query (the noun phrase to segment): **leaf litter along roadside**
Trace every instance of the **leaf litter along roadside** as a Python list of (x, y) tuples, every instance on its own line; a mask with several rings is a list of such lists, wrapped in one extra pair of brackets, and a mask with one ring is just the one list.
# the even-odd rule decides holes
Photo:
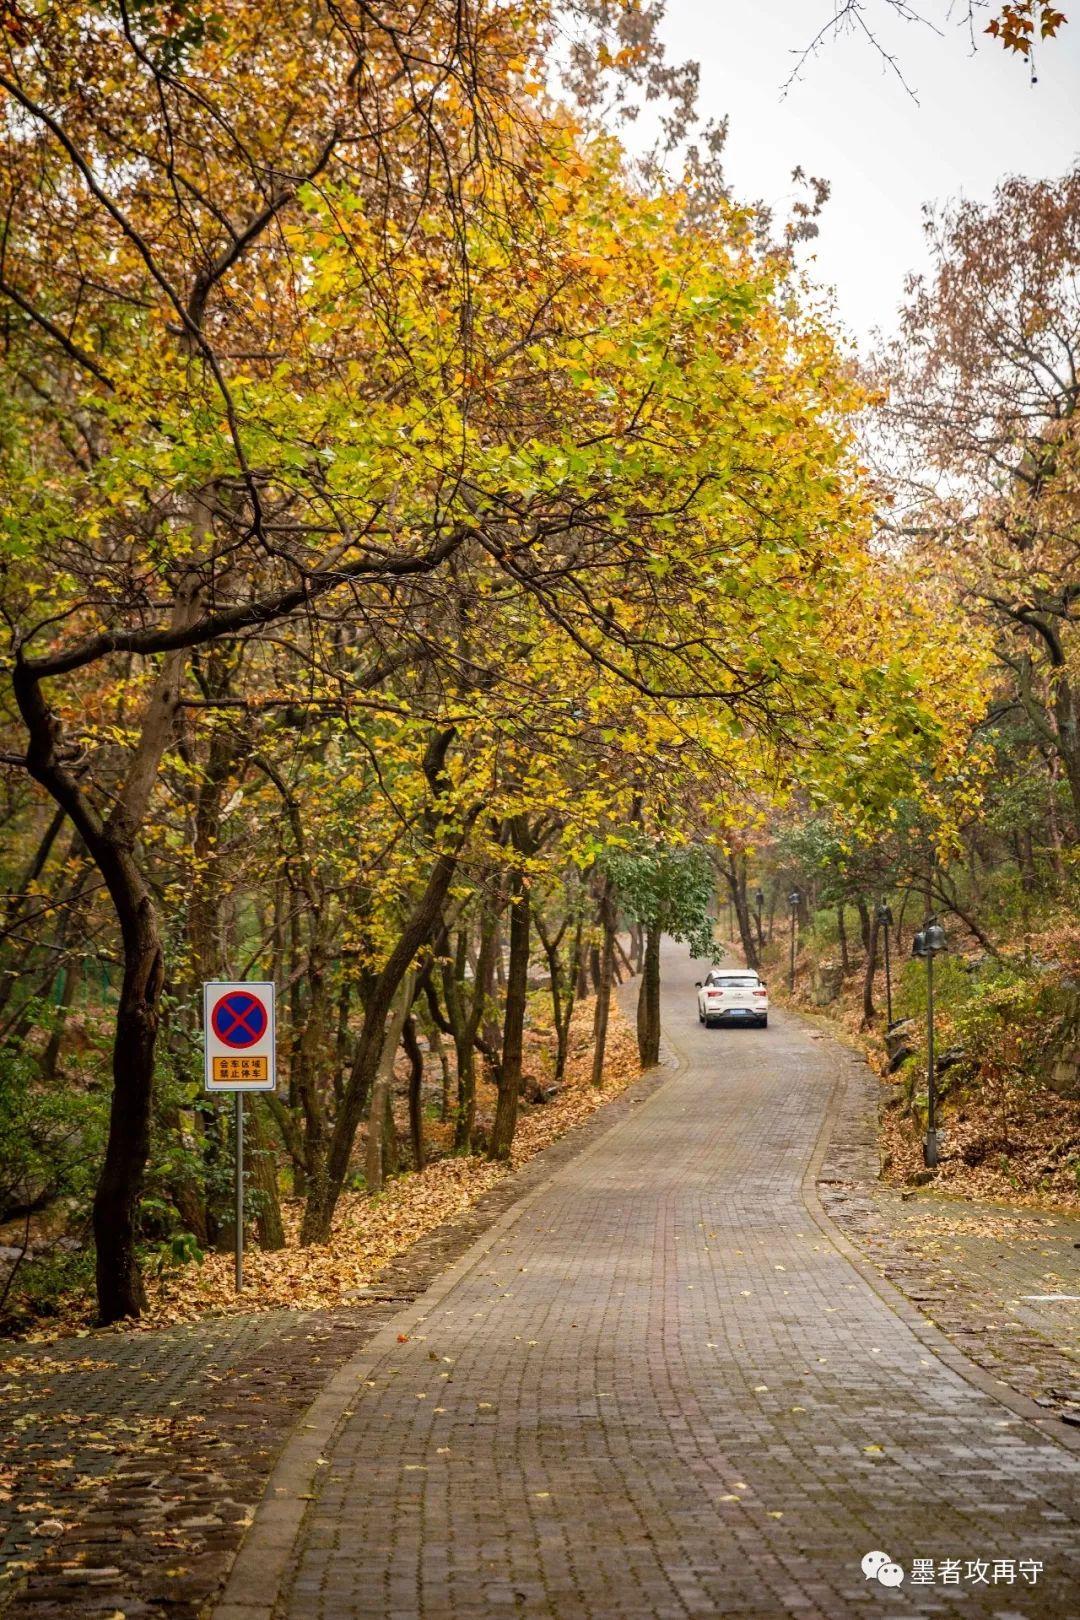
[(916, 1189), (889, 1184), (879, 1177), (878, 1115), (882, 1082), (867, 1066), (854, 1062), (839, 1065), (845, 1081), (839, 1101), (837, 1121), (818, 1174), (818, 1192), (826, 1212), (871, 1263), (967, 1356), (998, 1380), (1072, 1426), (1080, 1420), (1080, 1372), (1077, 1305), (1056, 1297), (1080, 1292), (1075, 1285), (1080, 1269), (1080, 1218), (1060, 1210), (978, 1202), (927, 1186)]
[[(302, 1210), (299, 1202), (287, 1202), (283, 1209), (288, 1245), (277, 1253), (258, 1249), (253, 1240), (245, 1252), (245, 1286), (242, 1295), (235, 1295), (232, 1252), (207, 1254), (203, 1262), (146, 1277), (148, 1306), (140, 1321), (124, 1323), (117, 1331), (147, 1331), (213, 1317), (293, 1308), (309, 1310), (338, 1306), (372, 1283), (382, 1269), (424, 1236), (457, 1218), (549, 1144), (585, 1120), (639, 1075), (635, 1036), (622, 1011), (612, 1004), (602, 1088), (591, 1086), (593, 1003), (583, 1001), (575, 1011), (565, 1083), (551, 1102), (522, 1107), (509, 1166), (475, 1155), (433, 1158), (424, 1171), (394, 1177), (376, 1199), (354, 1191), (341, 1197), (330, 1244), (298, 1247), (297, 1236)], [(42, 1342), (91, 1331), (91, 1301), (81, 1295), (62, 1301), (60, 1315), (20, 1336), (27, 1342)], [(542, 1007), (537, 1006), (528, 1036), (529, 1056), (537, 1070), (542, 1069), (552, 1035)], [(494, 1112), (495, 1086), (478, 1084), (478, 1119)], [(436, 1150), (448, 1140), (449, 1128), (428, 1122), (424, 1128)], [(354, 1160), (362, 1163), (362, 1136)]]
[[(1080, 1217), (1080, 1186), (1077, 1156), (1080, 1151), (1080, 1101), (1030, 1080), (1006, 1098), (1001, 1084), (966, 1085), (958, 1095), (946, 1070), (942, 1102), (943, 1152), (932, 1183), (945, 1197), (978, 1202), (997, 1202)], [(922, 1152), (922, 1124), (903, 1107), (905, 1080), (925, 1073), (925, 1045), (893, 1077), (883, 1073), (886, 1059), (882, 1042), (884, 974), (880, 967), (875, 992), (880, 1019), (873, 1029), (862, 1029), (862, 974), (854, 973), (845, 981), (840, 997), (824, 1006), (809, 1003), (811, 959), (801, 956), (794, 999), (779, 972), (774, 975), (773, 998), (861, 1054), (879, 1080), (879, 1139), (882, 1182), (904, 1189), (927, 1181)], [(1072, 972), (1080, 972), (1080, 928), (1070, 924), (1031, 937), (1029, 944), (1036, 957), (1068, 964)], [(936, 1043), (941, 1054), (953, 1041), (947, 1008), (939, 1008)]]

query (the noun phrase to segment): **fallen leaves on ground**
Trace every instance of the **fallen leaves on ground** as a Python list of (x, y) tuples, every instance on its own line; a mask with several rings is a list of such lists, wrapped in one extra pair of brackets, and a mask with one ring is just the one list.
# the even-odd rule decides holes
[[(234, 1288), (234, 1259), (231, 1252), (207, 1254), (204, 1263), (146, 1278), (148, 1305), (141, 1319), (123, 1328), (155, 1329), (217, 1316), (281, 1309), (316, 1309), (340, 1305), (362, 1296), (389, 1263), (429, 1233), (460, 1216), (491, 1189), (557, 1139), (589, 1118), (602, 1104), (619, 1094), (640, 1072), (634, 1032), (613, 999), (610, 1014), (603, 1087), (591, 1086), (593, 1002), (581, 1002), (574, 1015), (565, 1083), (551, 1101), (534, 1106), (522, 1103), (509, 1167), (475, 1155), (435, 1157), (421, 1174), (408, 1173), (390, 1180), (377, 1198), (349, 1191), (339, 1201), (329, 1245), (298, 1246), (302, 1204), (286, 1200), (282, 1210), (288, 1244), (282, 1251), (266, 1252), (251, 1242), (244, 1252), (244, 1290), (238, 1297)], [(91, 1316), (89, 1300), (66, 1301), (61, 1320), (25, 1336), (39, 1342), (86, 1329)], [(527, 1039), (527, 1060), (539, 1071), (550, 1046), (551, 1033), (543, 1007), (537, 1007)], [(478, 1119), (483, 1124), (494, 1116), (496, 1087), (482, 1082), (478, 1086)], [(424, 1131), (434, 1152), (448, 1144), (450, 1128), (433, 1123)], [(357, 1164), (363, 1161), (363, 1135), (354, 1153)]]
[[(1075, 1156), (1080, 1139), (1080, 1099), (1064, 1097), (1048, 1087), (1032, 1086), (1004, 1120), (994, 1092), (969, 1086), (958, 1100), (945, 1086), (941, 1118), (942, 1156), (932, 1185), (949, 1196), (973, 1200), (999, 1201), (1027, 1207), (1080, 1213), (1080, 1197)], [(883, 1098), (879, 1144), (884, 1182), (905, 1187), (925, 1180), (921, 1126), (908, 1114), (892, 1106), (907, 1069), (891, 1080), (882, 1074), (885, 1060), (881, 1026), (883, 983), (876, 988), (879, 1021), (873, 1029), (862, 1028), (862, 977), (858, 972), (846, 977), (839, 997), (824, 1007), (811, 1004), (811, 961), (800, 957), (800, 973), (793, 1002), (784, 984), (777, 979), (774, 1000), (826, 1025), (840, 1040), (859, 1051), (882, 1080)], [(1061, 962), (1063, 971), (1080, 971), (1080, 929), (1060, 927), (1031, 937), (1029, 944), (1035, 957)]]
[[(1060, 1152), (1062, 1142), (1080, 1140), (1080, 1101), (1062, 1098), (1048, 1089), (1031, 1092), (1023, 1121), (1013, 1122), (1005, 1137), (998, 1109), (977, 1095), (966, 1095), (961, 1112), (946, 1112), (943, 1122), (943, 1151), (933, 1184), (936, 1190), (971, 1200), (1001, 1201), (1024, 1207), (1062, 1210), (1075, 1214), (1080, 1208), (1080, 1196), (1074, 1167), (1067, 1163)], [(907, 1185), (923, 1177), (922, 1136), (913, 1119), (890, 1107), (882, 1113), (881, 1140), (883, 1180), (894, 1185)]]
[(191, 1266), (150, 1281), (148, 1306), (140, 1325), (150, 1327), (195, 1320), (209, 1314), (288, 1308), (312, 1309), (339, 1304), (372, 1282), (381, 1270), (412, 1243), (465, 1210), (508, 1172), (502, 1167), (471, 1157), (436, 1160), (421, 1176), (407, 1175), (391, 1180), (376, 1199), (355, 1192), (341, 1195), (329, 1245), (298, 1246), (296, 1237), (303, 1206), (293, 1202), (284, 1209), (288, 1232), (288, 1247), (274, 1253), (251, 1247), (245, 1251), (243, 1295), (235, 1296), (232, 1254), (210, 1254), (201, 1266)]

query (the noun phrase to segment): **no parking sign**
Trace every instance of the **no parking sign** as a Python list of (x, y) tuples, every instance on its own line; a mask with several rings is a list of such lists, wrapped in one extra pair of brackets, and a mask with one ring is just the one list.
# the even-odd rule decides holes
[(275, 1015), (274, 984), (265, 982), (213, 982), (204, 983), (205, 1090), (210, 1091), (269, 1091), (275, 1088)]

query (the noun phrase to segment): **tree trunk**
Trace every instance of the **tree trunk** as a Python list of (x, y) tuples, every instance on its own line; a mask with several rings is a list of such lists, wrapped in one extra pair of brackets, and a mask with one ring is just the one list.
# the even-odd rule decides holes
[(874, 1002), (874, 983), (877, 965), (878, 945), (880, 922), (875, 908), (870, 925), (869, 941), (866, 956), (863, 989), (863, 1001), (862, 1028), (869, 1028), (877, 1017)]
[(659, 1062), (661, 1030), (660, 1007), (660, 953), (661, 931), (658, 925), (646, 930), (643, 968), (637, 1007), (637, 1036), (640, 1062), (643, 1071), (653, 1067)]
[(556, 1038), (556, 1050), (554, 1073), (556, 1081), (560, 1080), (565, 1069), (569, 1011), (564, 1000), (561, 979), (561, 968), (557, 941), (548, 952), (545, 941), (545, 950), (548, 957), (553, 1026)]
[(388, 1024), (385, 1028), (374, 1081), (371, 1089), (365, 1167), (365, 1185), (368, 1196), (375, 1196), (383, 1190), (385, 1176), (393, 1168), (387, 1163), (388, 1131), (393, 1132), (392, 1091), (394, 1065), (405, 1022), (411, 1002), (415, 975), (410, 968), (402, 977)]
[(439, 1116), (442, 1123), (448, 1122), (451, 1117), (452, 1105), (451, 1074), (449, 1060), (443, 1041), (442, 1034), (438, 1026), (432, 1023), (428, 1032), (429, 1048), (439, 1063), (440, 1075), (440, 1107)]
[[(219, 928), (219, 899), (220, 833), (225, 789), (237, 758), (239, 745), (233, 733), (220, 729), (211, 735), (206, 762), (194, 801), (192, 853), (192, 877), (187, 914), (187, 930), (192, 962), (193, 992), (197, 993), (202, 981), (223, 977), (225, 964), (221, 959)], [(217, 669), (211, 681), (212, 696), (224, 697), (229, 689), (229, 682)]]
[(563, 924), (555, 935), (547, 934), (541, 914), (537, 914), (537, 929), (549, 968), (552, 1016), (556, 1039), (556, 1052), (553, 1077), (558, 1084), (563, 1079), (568, 1055), (568, 1038), (576, 991), (576, 952), (580, 949), (581, 925), (580, 919), (577, 925), (569, 972), (564, 973), (564, 966), (559, 947), (565, 935), (567, 924)]
[(302, 1196), (298, 1188), (303, 1185), (304, 1165), (304, 1141), (296, 1115), (290, 1109), (287, 1101), (276, 1093), (263, 1093), (262, 1097), (269, 1113), (277, 1127), (291, 1164), (293, 1179), (292, 1188), (294, 1196)]
[(570, 960), (567, 973), (567, 988), (563, 1027), (558, 1042), (556, 1060), (555, 1077), (560, 1083), (564, 1077), (569, 1054), (569, 1039), (574, 1009), (578, 998), (580, 982), (580, 967), (583, 957), (583, 940), (584, 924), (580, 914), (576, 922)]
[(617, 931), (613, 937), (615, 956), (615, 970), (616, 982), (620, 984), (623, 982), (622, 973), (619, 967), (619, 961), (625, 967), (628, 980), (635, 976), (636, 970), (619, 937)]
[(725, 873), (735, 910), (738, 931), (747, 967), (756, 970), (760, 967), (760, 962), (750, 914), (748, 895), (747, 860), (744, 856), (733, 856)]
[(255, 1223), (260, 1245), (265, 1251), (279, 1251), (286, 1246), (280, 1206), (277, 1178), (277, 1161), (264, 1118), (263, 1097), (256, 1095), (248, 1115), (248, 1121), (251, 1138), (251, 1150), (248, 1159), (252, 1183), (258, 1195)]
[[(185, 1229), (194, 1237), (201, 1248), (206, 1249), (212, 1241), (212, 1226), (211, 1213), (203, 1184), (185, 1168), (174, 1171), (169, 1183), (169, 1191)], [(213, 1136), (207, 1131), (205, 1114), (200, 1109), (190, 1110), (175, 1109), (170, 1118), (166, 1117), (165, 1124), (205, 1166), (212, 1163), (216, 1146)]]
[(859, 919), (861, 943), (864, 953), (868, 953), (870, 949), (870, 942), (872, 929), (870, 909), (864, 896), (860, 894), (856, 896), (855, 902)]
[[(457, 1079), (457, 1095), (454, 1140), (455, 1152), (468, 1151), (475, 1122), (475, 1046), (467, 1031), (469, 1021), (464, 1002), (464, 968), (466, 956), (465, 930), (459, 932), (455, 961), (444, 963), (442, 970), (444, 996), (455, 1048)], [(474, 998), (477, 989), (474, 978)]]
[(642, 972), (644, 961), (644, 931), (641, 924), (635, 922), (631, 924), (630, 937), (631, 941), (630, 954), (635, 975)]
[(591, 1082), (596, 1089), (602, 1085), (610, 1007), (613, 972), (615, 919), (613, 886), (610, 879), (605, 879), (600, 899), (600, 919), (603, 930), (602, 948), (599, 953), (599, 975), (594, 1016), (594, 1040)]
[[(201, 776), (193, 777), (192, 831), (192, 875), (186, 915), (190, 993), (185, 1028), (192, 1046), (201, 1041), (202, 986), (205, 981), (228, 977), (221, 947), (220, 910), (220, 837), (225, 790), (240, 748), (232, 731), (221, 728), (212, 731)], [(209, 1242), (219, 1213), (210, 1207), (206, 1189), (213, 1184), (213, 1160), (219, 1146), (215, 1133), (200, 1130), (198, 1140), (205, 1161), (202, 1179), (180, 1169), (172, 1193), (187, 1227), (201, 1243)], [(213, 649), (206, 663), (207, 690), (213, 698), (225, 698), (230, 692), (230, 661), (221, 649)]]
[(124, 949), (124, 974), (116, 1022), (109, 1132), (104, 1162), (93, 1202), (93, 1225), (96, 1247), (96, 1277), (99, 1318), (104, 1325), (142, 1312), (146, 1301), (136, 1254), (136, 1219), (149, 1147), (155, 1044), (160, 1018), (160, 997), (164, 982), (164, 957), (152, 903), (132, 859), (125, 856), (118, 861), (113, 896), (120, 916)]
[[(299, 1118), (302, 1112), (300, 1069), (302, 1058), (301, 1034), (304, 1027), (304, 1019), (301, 976), (299, 967), (301, 951), (301, 920), (299, 907), (292, 903), (288, 912), (288, 944), (287, 981), (289, 987), (290, 1029), (292, 1037), (290, 1049), (288, 1088), (288, 1107), (293, 1118)], [(305, 1132), (303, 1158), (297, 1162), (294, 1174), (294, 1194), (301, 1198), (307, 1198), (309, 1169), (308, 1148), (310, 1141)], [(290, 899), (293, 891), (291, 886), (285, 892)]]
[(292, 1066), (292, 1090), (302, 1112), (304, 1124), (304, 1185), (319, 1175), (325, 1149), (325, 1115), (320, 1086), (320, 1077), (326, 1054), (324, 1035), (329, 1017), (330, 1007), (321, 942), (322, 920), (317, 911), (311, 918), (312, 937), (307, 961), (308, 999), (303, 1021), (296, 1033), (295, 1061)]
[(353, 986), (349, 977), (344, 975), (339, 986), (337, 1008), (337, 1023), (334, 1047), (334, 1059), (332, 1073), (332, 1087), (335, 1103), (339, 1105), (343, 1097), (347, 1067), (349, 1044), (349, 1023), (351, 999)]
[[(64, 760), (63, 724), (45, 700), (39, 676), (27, 662), (17, 659), (12, 674), (13, 689), (28, 733), (27, 769), (72, 819), (103, 878), (115, 910), (122, 938), (124, 970), (116, 1021), (113, 1054), (113, 1086), (107, 1147), (93, 1206), (99, 1316), (103, 1325), (141, 1312), (145, 1299), (136, 1253), (136, 1222), (149, 1144), (155, 1052), (164, 977), (164, 957), (151, 895), (135, 856), (137, 838), (151, 798), (160, 762), (173, 736), (186, 652), (165, 654), (146, 704), (132, 759), (107, 821), (102, 820)], [(177, 595), (172, 616), (173, 628), (183, 628), (199, 611), (198, 585), (188, 581)]]
[(1025, 826), (1019, 830), (1017, 837), (1017, 851), (1018, 867), (1022, 883), (1028, 895), (1036, 888), (1038, 883), (1033, 838), (1030, 826)]
[(846, 927), (845, 905), (841, 901), (836, 908), (839, 948), (840, 949), (842, 974), (845, 976), (849, 973), (851, 968)]
[(403, 1042), (409, 1064), (409, 1086), (408, 1090), (410, 1135), (414, 1170), (421, 1173), (425, 1167), (425, 1156), (423, 1134), (422, 1092), (424, 1073), (424, 1061), (418, 1040), (415, 1019), (410, 1015), (405, 1020), (403, 1028)]
[(324, 1163), (309, 1192), (301, 1239), (305, 1243), (328, 1241), (334, 1210), (347, 1174), (356, 1131), (381, 1057), (386, 1019), (396, 993), (417, 952), (436, 924), (457, 866), (457, 853), (445, 852), (438, 857), (428, 881), (383, 969), (374, 977), (366, 1004), (364, 1021), (356, 1053)]
[(457, 1075), (457, 1107), (454, 1138), (454, 1152), (464, 1153), (470, 1150), (475, 1129), (476, 1085), (476, 1042), (491, 992), (498, 935), (496, 910), (489, 906), (481, 914), (479, 939), (471, 999), (466, 1004), (464, 970), (467, 935), (464, 930), (460, 933), (456, 962), (445, 966), (443, 972), (444, 992), (456, 1055)]
[(1054, 718), (1059, 751), (1072, 797), (1074, 819), (1080, 830), (1080, 713), (1073, 688), (1063, 662), (1052, 671)]
[(591, 944), (580, 951), (578, 956), (576, 978), (576, 995), (579, 1000), (585, 999), (590, 994), (590, 965), (592, 950)]
[(526, 1008), (530, 929), (530, 899), (528, 889), (520, 871), (515, 871), (512, 881), (510, 919), (509, 960), (506, 978), (506, 995), (496, 1111), (488, 1156), (494, 1160), (508, 1160), (515, 1131), (522, 1072), (524, 1020)]
[[(394, 1061), (390, 1065), (389, 1082), (386, 1089), (383, 1116), (383, 1173), (384, 1181), (398, 1175), (400, 1168), (400, 1159), (394, 1107)], [(394, 1056), (396, 1062), (396, 1050)]]
[(603, 968), (601, 956), (601, 947), (591, 942), (588, 953), (588, 968), (593, 994), (599, 994), (603, 973)]
[(1047, 817), (1049, 840), (1049, 856), (1051, 867), (1055, 880), (1060, 883), (1064, 877), (1063, 840), (1058, 809), (1056, 788), (1059, 775), (1059, 764), (1056, 756), (1052, 755), (1046, 760), (1049, 776), (1047, 803)]

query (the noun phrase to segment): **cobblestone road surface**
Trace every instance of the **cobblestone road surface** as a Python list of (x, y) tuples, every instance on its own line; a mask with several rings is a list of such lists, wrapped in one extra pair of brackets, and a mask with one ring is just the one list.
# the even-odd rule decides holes
[(904, 1199), (895, 1187), (858, 1185), (823, 1188), (825, 1207), (875, 1264), (897, 1286), (960, 1348), (991, 1374), (1080, 1430), (1080, 1222), (1057, 1212), (943, 1198), (926, 1191)]
[(303, 1434), (329, 1380), (411, 1301), (428, 1288), (514, 1204), (651, 1093), (661, 1077), (647, 1075), (489, 1192), (465, 1213), (400, 1254), (379, 1276), (370, 1299), (333, 1310), (250, 1314), (151, 1332), (106, 1330), (49, 1344), (6, 1345), (0, 1355), (0, 1614), (7, 1620), (65, 1620), (123, 1616), (125, 1620), (196, 1620), (220, 1591), (278, 1455), (298, 1423)]
[[(281, 1570), (280, 1611), (297, 1620), (385, 1616), (448, 1620), (504, 1614), (571, 1617), (795, 1616), (825, 1620), (868, 1614), (1074, 1617), (1080, 1613), (1080, 1456), (1004, 1405), (949, 1351), (939, 1360), (926, 1334), (816, 1221), (802, 1190), (832, 1099), (841, 1049), (775, 1012), (769, 1031), (700, 1029), (693, 1006), (694, 965), (674, 946), (665, 955), (664, 1025), (681, 1066), (670, 1080), (525, 1203), (425, 1304), (400, 1340), (386, 1332), (332, 1392), (343, 1420), (321, 1440), (317, 1417), (286, 1452), (236, 1569), (219, 1620), (255, 1616)], [(303, 1524), (294, 1546), (286, 1498), (304, 1476), (303, 1445), (319, 1446)], [(859, 1561), (870, 1549), (887, 1552), (906, 1572), (898, 1589), (863, 1579)], [(913, 1584), (915, 1559), (934, 1569), (934, 1584)]]

